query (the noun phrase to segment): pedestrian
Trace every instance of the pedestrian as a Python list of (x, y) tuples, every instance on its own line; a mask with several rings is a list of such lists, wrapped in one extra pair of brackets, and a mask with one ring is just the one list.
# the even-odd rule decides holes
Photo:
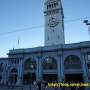
[(76, 86), (76, 90), (79, 90), (79, 86)]
[(56, 86), (54, 86), (54, 90), (58, 90), (58, 87)]
[(43, 80), (41, 83), (41, 90), (45, 90), (45, 82)]
[(58, 86), (57, 81), (54, 80), (54, 90), (58, 90)]
[(38, 81), (38, 89), (41, 90), (41, 81)]
[[(61, 90), (65, 90), (65, 86), (61, 86)], [(65, 82), (63, 78), (61, 83), (64, 83), (65, 85)]]

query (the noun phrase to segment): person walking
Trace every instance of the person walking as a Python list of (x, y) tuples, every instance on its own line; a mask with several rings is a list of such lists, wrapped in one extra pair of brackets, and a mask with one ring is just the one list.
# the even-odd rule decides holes
[(38, 90), (41, 90), (41, 81), (38, 81)]
[(43, 80), (41, 83), (41, 90), (45, 90), (45, 82)]

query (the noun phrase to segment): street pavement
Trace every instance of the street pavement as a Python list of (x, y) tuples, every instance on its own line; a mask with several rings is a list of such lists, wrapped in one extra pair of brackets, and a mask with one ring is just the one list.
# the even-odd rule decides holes
[[(30, 86), (26, 85), (28, 86), (19, 87), (15, 86), (16, 87), (0, 87), (0, 90), (38, 90), (37, 86), (31, 86), (31, 89)], [(53, 87), (48, 87), (44, 90), (53, 90)]]

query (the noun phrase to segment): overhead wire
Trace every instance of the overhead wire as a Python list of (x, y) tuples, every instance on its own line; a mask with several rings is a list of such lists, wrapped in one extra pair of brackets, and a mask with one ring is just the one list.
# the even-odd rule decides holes
[(42, 26), (38, 26), (30, 28), (22, 29), (13, 31), (2, 33), (0, 35), (8, 34), (16, 32), (24, 31), (37, 28), (41, 27), (45, 26), (44, 25)]
[[(8, 32), (0, 33), (0, 35), (8, 34), (17, 32), (29, 30), (37, 28), (44, 27), (46, 25), (40, 25), (42, 26), (38, 26), (29, 28), (17, 30)], [(84, 18), (80, 18), (69, 20), (63, 22), (68, 22), (75, 21), (83, 19), (90, 18), (90, 17), (82, 17)]]
[(90, 18), (90, 17), (82, 17), (84, 18), (79, 18), (71, 20), (64, 21), (67, 22), (75, 21), (83, 19)]

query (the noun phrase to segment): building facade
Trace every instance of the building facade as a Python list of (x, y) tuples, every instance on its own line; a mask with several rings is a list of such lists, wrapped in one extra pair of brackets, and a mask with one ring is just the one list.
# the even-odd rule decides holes
[(8, 80), (8, 77), (6, 76), (9, 76), (9, 71), (8, 73), (9, 68), (8, 68), (9, 66), (9, 62), (8, 58), (0, 58), (0, 83), (5, 83), (5, 85)]
[(61, 45), (49, 46), (33, 48), (23, 49), (18, 49), (10, 50), (8, 54), (8, 58), (5, 59), (1, 58), (0, 61), (0, 81), (1, 81), (5, 82), (3, 83), (10, 82), (14, 84), (29, 84), (31, 77), (32, 79), (32, 84), (34, 81), (43, 80), (47, 82), (52, 82), (56, 81), (58, 82), (62, 82), (62, 80), (68, 82), (72, 80), (76, 82), (80, 81), (81, 82), (90, 82), (90, 42), (81, 42), (79, 43), (69, 44)]
[[(22, 49), (16, 49), (10, 50), (8, 54), (8, 58), (0, 58), (0, 82), (2, 82), (5, 84), (10, 82), (11, 84), (24, 85), (29, 85), (31, 80), (32, 84), (33, 84), (34, 81), (44, 80), (46, 82), (55, 82), (55, 81), (59, 82), (66, 81), (64, 82), (69, 82), (73, 80), (75, 82), (82, 82), (86, 83), (90, 82), (90, 41), (77, 43), (68, 44), (64, 44), (64, 32), (63, 19), (63, 15), (61, 1), (59, 0), (48, 0), (45, 2), (45, 6), (46, 8), (44, 13), (45, 15), (45, 24), (49, 24), (47, 25), (49, 26), (45, 25), (45, 46), (43, 47), (30, 48)], [(49, 36), (50, 32), (53, 36)], [(51, 14), (53, 13), (54, 15), (52, 16)], [(49, 37), (49, 40), (46, 39)], [(59, 33), (59, 37), (58, 39), (58, 35)], [(53, 20), (54, 18), (55, 22)], [(52, 8), (53, 10), (50, 9)], [(61, 22), (63, 23), (58, 23)]]

